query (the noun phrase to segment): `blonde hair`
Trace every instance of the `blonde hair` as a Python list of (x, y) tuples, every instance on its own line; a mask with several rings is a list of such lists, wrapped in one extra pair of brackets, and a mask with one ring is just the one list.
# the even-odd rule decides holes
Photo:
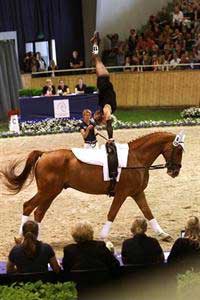
[(52, 85), (52, 80), (50, 79), (46, 79), (46, 84), (47, 84), (51, 83)]
[(84, 109), (82, 113), (83, 116), (88, 113), (91, 115), (92, 115), (92, 114), (91, 110), (87, 109)]
[(138, 234), (144, 234), (146, 232), (147, 228), (147, 223), (145, 218), (141, 217), (136, 217), (132, 224), (131, 229), (131, 233), (132, 231), (133, 235)]
[(195, 216), (193, 216), (189, 218), (186, 224), (185, 229), (185, 237), (194, 241), (198, 242), (200, 246), (200, 224), (199, 219)]
[(74, 241), (78, 243), (87, 241), (92, 240), (93, 240), (94, 231), (93, 230), (91, 223), (87, 221), (82, 221), (78, 223), (72, 228), (71, 234), (74, 240)]

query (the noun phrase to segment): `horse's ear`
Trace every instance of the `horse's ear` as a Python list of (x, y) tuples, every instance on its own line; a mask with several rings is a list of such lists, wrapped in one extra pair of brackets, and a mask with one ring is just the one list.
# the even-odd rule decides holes
[(180, 133), (176, 135), (176, 136), (173, 142), (173, 145), (176, 147), (180, 145), (181, 145), (184, 151), (184, 145), (185, 135), (183, 131), (184, 130), (180, 131)]

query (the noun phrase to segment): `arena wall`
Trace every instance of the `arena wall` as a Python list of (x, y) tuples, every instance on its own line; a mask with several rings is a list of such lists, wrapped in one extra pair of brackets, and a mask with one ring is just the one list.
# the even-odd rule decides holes
[[(200, 106), (200, 89), (199, 85), (200, 79), (200, 71), (197, 70), (193, 71), (178, 71), (158, 72), (147, 72), (139, 73), (125, 72), (111, 73), (110, 75), (116, 91), (117, 95), (118, 106), (129, 108), (130, 107), (146, 107), (181, 106)], [(22, 75), (24, 87), (29, 88), (36, 88), (43, 87), (45, 84), (46, 78), (33, 78), (29, 75)], [(70, 76), (56, 77), (52, 78), (54, 85), (57, 86), (59, 79), (63, 79), (69, 87), (71, 92), (74, 92), (74, 88), (80, 75), (74, 75)], [(87, 74), (81, 76), (87, 85), (96, 85), (96, 74)]]

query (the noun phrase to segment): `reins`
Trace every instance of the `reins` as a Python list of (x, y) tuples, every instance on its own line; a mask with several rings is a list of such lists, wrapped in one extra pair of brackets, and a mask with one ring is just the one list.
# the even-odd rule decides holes
[(123, 167), (121, 168), (124, 169), (139, 169), (154, 170), (163, 169), (167, 167), (166, 164), (156, 164), (158, 165), (153, 165), (148, 167), (146, 166), (140, 166), (136, 167), (138, 166)]
[[(148, 167), (146, 166), (134, 166), (126, 167), (122, 167), (122, 169), (139, 169), (154, 170), (163, 169), (167, 167), (167, 164), (156, 164), (158, 165), (153, 165)], [(109, 141), (109, 139), (108, 139), (103, 135), (101, 133), (97, 132), (96, 135), (97, 137), (98, 135), (102, 138), (107, 141)]]

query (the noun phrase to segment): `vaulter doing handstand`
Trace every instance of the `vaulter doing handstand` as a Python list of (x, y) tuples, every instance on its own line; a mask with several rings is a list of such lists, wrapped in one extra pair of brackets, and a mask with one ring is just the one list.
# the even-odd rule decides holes
[(111, 139), (113, 138), (113, 134), (112, 121), (111, 114), (115, 111), (117, 107), (116, 100), (116, 94), (114, 90), (113, 86), (110, 80), (109, 73), (108, 71), (101, 60), (100, 56), (99, 55), (99, 44), (100, 40), (98, 31), (97, 33), (96, 31), (91, 41), (93, 44), (93, 60), (95, 64), (96, 69), (97, 81), (97, 86), (99, 93), (99, 102), (100, 110), (96, 111), (94, 115), (94, 119), (97, 124), (102, 124), (106, 125), (106, 129), (108, 134), (108, 138)]
[(100, 40), (98, 32), (95, 32), (93, 37), (91, 41), (93, 45), (93, 50), (92, 52), (93, 56), (93, 60), (95, 64), (96, 69), (97, 81), (97, 86), (99, 94), (99, 102), (100, 110), (95, 112), (94, 117), (95, 122), (99, 125), (103, 124), (106, 125), (106, 129), (108, 134), (108, 142), (106, 143), (106, 147), (108, 155), (108, 163), (109, 169), (110, 185), (108, 190), (108, 194), (114, 197), (115, 191), (114, 192), (116, 182), (116, 178), (118, 174), (118, 161), (116, 147), (114, 143), (113, 136), (112, 119), (111, 114), (115, 111), (117, 107), (116, 100), (116, 94), (114, 90), (113, 86), (110, 80), (109, 73), (100, 58), (99, 53), (99, 44)]

